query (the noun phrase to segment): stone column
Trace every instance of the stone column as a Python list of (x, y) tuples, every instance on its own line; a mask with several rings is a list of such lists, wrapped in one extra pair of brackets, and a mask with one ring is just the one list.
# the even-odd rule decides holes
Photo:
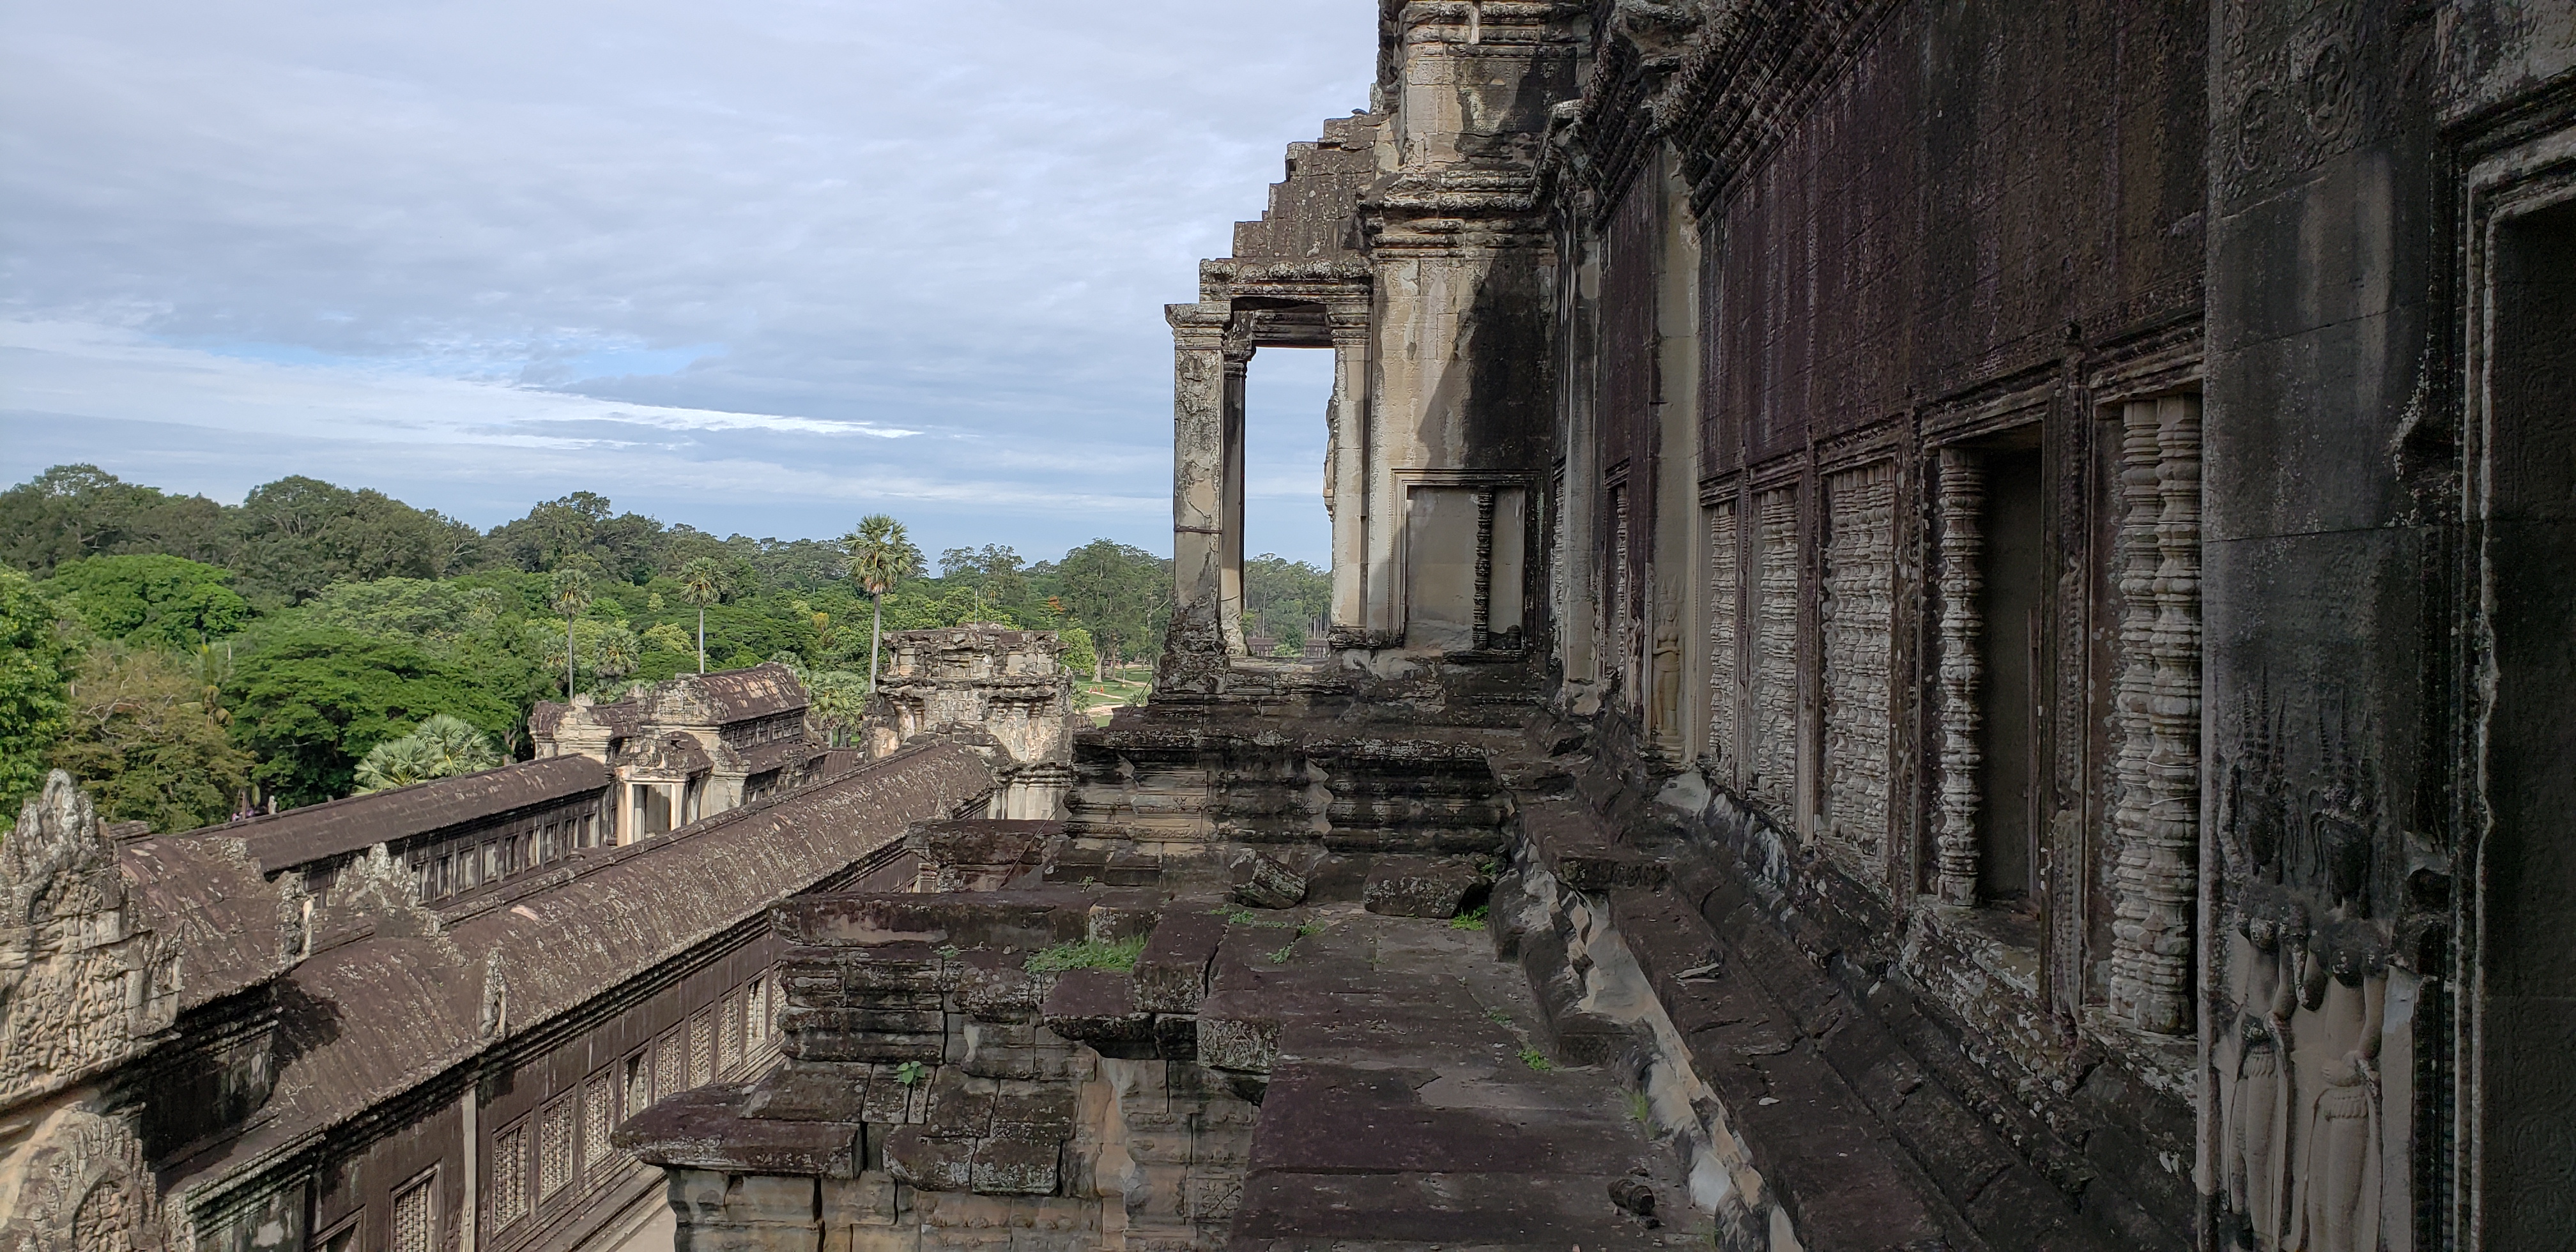
[[(1175, 606), (1157, 676), (1158, 687), (1186, 686), (1224, 669), (1229, 653), (1225, 623), (1229, 523), (1236, 527), (1240, 500), (1240, 371), (1228, 369), (1224, 344), (1231, 309), (1223, 302), (1166, 306), (1175, 341), (1173, 480)], [(1233, 457), (1229, 457), (1228, 426), (1234, 428)], [(1233, 567), (1239, 582), (1239, 554)]]
[(1245, 602), (1243, 579), (1245, 528), (1246, 458), (1246, 387), (1249, 363), (1254, 351), (1248, 332), (1249, 319), (1239, 319), (1228, 328), (1223, 344), (1222, 473), (1219, 480), (1220, 574), (1221, 579), (1220, 620), (1227, 656), (1242, 656), (1248, 653), (1241, 621)]
[(1332, 308), (1327, 313), (1335, 356), (1331, 454), (1327, 480), (1332, 532), (1332, 575), (1331, 626), (1362, 630), (1371, 515), (1368, 505), (1368, 476), (1373, 447), (1369, 382), (1370, 320), (1365, 302), (1349, 308)]

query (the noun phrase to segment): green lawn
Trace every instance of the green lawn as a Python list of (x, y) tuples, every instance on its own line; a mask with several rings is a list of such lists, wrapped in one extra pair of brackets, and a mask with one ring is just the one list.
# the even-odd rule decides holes
[(1143, 703), (1151, 686), (1152, 668), (1148, 665), (1128, 665), (1110, 669), (1104, 682), (1078, 680), (1075, 685), (1075, 700), (1078, 714), (1089, 717), (1096, 725), (1106, 725), (1109, 717), (1107, 707)]

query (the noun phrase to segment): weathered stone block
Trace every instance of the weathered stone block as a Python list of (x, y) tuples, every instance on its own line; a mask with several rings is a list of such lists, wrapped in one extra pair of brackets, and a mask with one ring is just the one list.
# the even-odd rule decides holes
[(1470, 864), (1455, 860), (1394, 856), (1378, 857), (1363, 887), (1363, 904), (1367, 911), (1384, 915), (1435, 918), (1455, 917), (1468, 893), (1485, 888), (1490, 881)]
[(1237, 864), (1231, 895), (1235, 900), (1254, 907), (1280, 909), (1292, 907), (1304, 900), (1308, 887), (1305, 878), (1278, 860), (1259, 853), (1250, 853)]
[(1280, 1023), (1278, 1016), (1249, 995), (1232, 994), (1208, 999), (1196, 1020), (1196, 1048), (1200, 1063), (1214, 1068), (1267, 1074), (1277, 1058)]
[(976, 1141), (971, 1138), (938, 1134), (926, 1126), (899, 1126), (887, 1136), (884, 1152), (885, 1169), (898, 1181), (927, 1191), (967, 1191), (972, 1187)]
[(1153, 1016), (1137, 1008), (1132, 980), (1127, 973), (1108, 970), (1075, 970), (1060, 976), (1044, 1000), (1041, 1012), (1045, 1027), (1066, 1038), (1093, 1044), (1151, 1040)]
[(1190, 1014), (1198, 1011), (1206, 990), (1209, 967), (1226, 931), (1223, 919), (1209, 914), (1203, 905), (1187, 905), (1163, 911), (1133, 970), (1135, 1002), (1140, 1010), (1159, 1013)]

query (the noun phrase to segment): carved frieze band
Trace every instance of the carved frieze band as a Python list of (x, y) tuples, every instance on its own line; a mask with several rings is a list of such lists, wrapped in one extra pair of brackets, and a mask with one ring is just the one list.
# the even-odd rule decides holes
[(1830, 475), (1823, 481), (1827, 531), (1820, 603), (1820, 631), (1824, 668), (1824, 803), (1819, 833), (1824, 850), (1866, 883), (1883, 882), (1883, 851), (1888, 824), (1890, 719), (1894, 562), (1894, 467), (1886, 461)]
[(1936, 502), (1938, 533), (1938, 656), (1939, 780), (1934, 836), (1936, 892), (1943, 903), (1962, 906), (1975, 904), (1980, 865), (1977, 832), (1981, 713), (1979, 702), (1980, 670), (1981, 519), (1985, 490), (1983, 466), (1973, 454), (1946, 448), (1940, 451)]
[(2117, 708), (2121, 740), (2115, 775), (2118, 792), (2111, 819), (2118, 844), (2109, 996), (2113, 1015), (2146, 1032), (2178, 1034), (2190, 1026), (2192, 941), (2198, 813), (2197, 765), (2200, 700), (2200, 410), (2197, 396), (2127, 403), (2122, 415), (2121, 630), (2122, 665)]

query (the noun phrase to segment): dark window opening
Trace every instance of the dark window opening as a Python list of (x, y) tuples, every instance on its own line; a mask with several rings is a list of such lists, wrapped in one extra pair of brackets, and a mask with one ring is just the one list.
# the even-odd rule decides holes
[(2037, 899), (2041, 727), (2037, 709), (2039, 626), (2045, 574), (2045, 506), (2041, 457), (2037, 448), (2006, 448), (1984, 454), (1986, 494), (1981, 522), (1980, 660), (1982, 670), (1978, 825), (1979, 829), (1979, 900), (2024, 907)]
[(2489, 518), (2484, 554), (2493, 584), (2494, 694), (2487, 732), (2491, 829), (2484, 854), (2486, 971), (2482, 1031), (2482, 1168), (2487, 1247), (2548, 1247), (2566, 1235), (2564, 1165), (2576, 1151), (2576, 1087), (2564, 1081), (2570, 1040), (2576, 1033), (2576, 904), (2566, 888), (2576, 877), (2576, 682), (2576, 449), (2576, 268), (2576, 205), (2559, 205), (2499, 231), (2495, 274)]

